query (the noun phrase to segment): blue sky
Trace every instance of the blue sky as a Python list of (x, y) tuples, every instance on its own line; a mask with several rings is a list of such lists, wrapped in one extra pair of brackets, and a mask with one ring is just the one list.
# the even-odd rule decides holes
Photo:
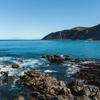
[(46, 35), (52, 32), (58, 31), (60, 30), (72, 28), (78, 26), (92, 26), (98, 24), (100, 24), (100, 0), (0, 0), (0, 39), (40, 39)]

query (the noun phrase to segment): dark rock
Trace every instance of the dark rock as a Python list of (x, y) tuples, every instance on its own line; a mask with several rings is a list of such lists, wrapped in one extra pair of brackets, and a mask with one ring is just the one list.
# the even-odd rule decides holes
[(1, 77), (0, 78), (0, 85), (4, 85), (6, 83), (8, 85), (12, 85), (14, 79), (13, 76), (9, 75), (8, 72), (3, 72)]
[(39, 92), (33, 92), (31, 93), (30, 94), (30, 98), (33, 99), (42, 100), (46, 100), (45, 96), (40, 94)]
[(51, 63), (62, 63), (64, 59), (60, 56), (58, 55), (49, 55), (41, 57), (47, 60)]
[(74, 77), (82, 80), (86, 80), (88, 84), (94, 85), (100, 88), (100, 63), (88, 63), (86, 64), (81, 64), (81, 66), (85, 66), (80, 70), (81, 71), (76, 73), (72, 76)]
[(14, 80), (13, 76), (8, 76), (7, 79), (7, 83), (8, 85), (12, 85), (12, 84)]
[(64, 63), (65, 61), (76, 62), (74, 63), (79, 63), (81, 61), (78, 59), (76, 59), (72, 57), (64, 55), (48, 55), (40, 57), (50, 62), (51, 63), (55, 63), (59, 64), (60, 63)]
[(14, 64), (13, 63), (12, 68), (18, 68), (21, 67), (17, 64)]
[(79, 98), (78, 96), (76, 100), (92, 100), (90, 97), (86, 96), (80, 96)]

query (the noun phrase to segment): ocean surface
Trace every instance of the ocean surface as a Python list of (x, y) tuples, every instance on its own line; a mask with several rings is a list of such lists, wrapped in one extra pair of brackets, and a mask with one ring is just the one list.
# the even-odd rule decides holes
[[(15, 83), (19, 76), (23, 75), (24, 73), (25, 72), (29, 70), (34, 70), (47, 73), (52, 75), (61, 80), (63, 80), (67, 82), (71, 80), (70, 74), (77, 72), (79, 70), (78, 66), (74, 65), (75, 66), (69, 66), (65, 64), (51, 64), (51, 65), (47, 62), (41, 59), (41, 56), (45, 55), (56, 54), (67, 55), (78, 58), (82, 59), (93, 60), (100, 60), (100, 41), (84, 41), (74, 40), (58, 41), (32, 40), (13, 40), (11, 41), (5, 40), (1, 41), (0, 42), (0, 71), (8, 71), (9, 73), (10, 76), (11, 74), (14, 78), (14, 81), (12, 86), (10, 87), (6, 85), (0, 87), (0, 100), (2, 100), (1, 98), (7, 98), (7, 100), (11, 100), (11, 96), (16, 96), (17, 94), (19, 95), (20, 88), (16, 87)], [(16, 63), (21, 67), (17, 69), (13, 69), (12, 66), (13, 63)], [(22, 62), (19, 61), (21, 58)], [(5, 66), (7, 67), (2, 67)]]
[(20, 41), (22, 40), (16, 41), (7, 41), (3, 40), (5, 41), (0, 41), (0, 56), (3, 57), (3, 56), (8, 57), (16, 57), (33, 58), (37, 58), (43, 55), (52, 54), (61, 54), (70, 55), (76, 57), (88, 59), (100, 59), (100, 41), (82, 41), (76, 40), (75, 42), (75, 40), (59, 41), (52, 41), (36, 40), (24, 41), (26, 40)]

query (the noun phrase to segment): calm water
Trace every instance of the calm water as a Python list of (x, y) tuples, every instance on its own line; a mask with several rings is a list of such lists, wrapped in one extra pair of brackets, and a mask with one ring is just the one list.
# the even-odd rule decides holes
[(3, 56), (17, 56), (29, 58), (34, 58), (42, 56), (40, 55), (55, 54), (61, 54), (70, 55), (81, 58), (94, 59), (100, 59), (100, 41), (70, 41), (72, 40), (64, 41), (43, 41), (39, 40), (37, 41), (0, 41), (0, 54), (1, 58)]

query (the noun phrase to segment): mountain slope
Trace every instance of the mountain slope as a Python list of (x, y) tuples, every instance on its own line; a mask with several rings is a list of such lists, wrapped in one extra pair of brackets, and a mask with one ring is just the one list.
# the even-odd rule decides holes
[(51, 33), (43, 38), (43, 40), (62, 40), (66, 39), (79, 40), (100, 40), (100, 24), (92, 27), (77, 27), (69, 30), (65, 30), (52, 33)]

